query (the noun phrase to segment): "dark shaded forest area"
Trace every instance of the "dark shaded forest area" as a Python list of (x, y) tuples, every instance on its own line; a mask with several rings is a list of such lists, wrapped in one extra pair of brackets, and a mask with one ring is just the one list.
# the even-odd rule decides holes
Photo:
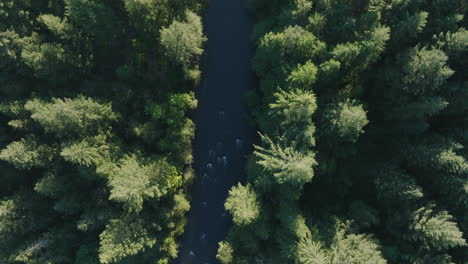
[(166, 1), (144, 0), (1, 0), (0, 5), (0, 124), (1, 134), (0, 171), (0, 264), (26, 263), (36, 264), (151, 263), (166, 264), (177, 255), (177, 238), (184, 232), (185, 214), (190, 208), (186, 193), (193, 177), (191, 141), (196, 127), (186, 114), (198, 105), (191, 88), (200, 80), (199, 60), (205, 40), (200, 15), (204, 5), (201, 1), (189, 0)]
[(234, 224), (225, 242), (220, 243), (217, 258), (224, 264), (276, 263), (317, 264), (369, 264), (392, 263), (431, 264), (468, 263), (468, 151), (468, 30), (468, 2), (459, 0), (253, 0), (250, 8), (258, 16), (253, 38), (257, 47), (252, 66), (260, 80), (259, 91), (247, 95), (262, 141), (249, 160), (247, 183), (232, 188), (224, 207), (233, 215)]

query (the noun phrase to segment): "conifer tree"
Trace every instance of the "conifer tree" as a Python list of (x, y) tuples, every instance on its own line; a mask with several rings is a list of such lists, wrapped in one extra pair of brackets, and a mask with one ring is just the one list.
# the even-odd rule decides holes
[(225, 204), (225, 208), (232, 214), (234, 223), (238, 225), (246, 225), (250, 224), (254, 222), (258, 219), (260, 212), (260, 206), (257, 200), (256, 193), (250, 185), (244, 186), (239, 184), (229, 190), (229, 196)]

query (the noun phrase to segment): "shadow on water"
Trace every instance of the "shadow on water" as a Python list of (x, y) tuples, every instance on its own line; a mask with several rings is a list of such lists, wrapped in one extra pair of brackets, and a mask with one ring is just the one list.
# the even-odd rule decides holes
[(250, 127), (245, 118), (247, 110), (243, 98), (245, 92), (251, 89), (255, 89), (256, 81), (250, 63), (253, 52), (252, 44), (250, 38), (253, 21), (246, 8), (246, 0), (211, 0), (205, 18), (205, 32), (208, 38), (206, 47), (204, 70), (201, 85), (195, 89), (199, 105), (193, 116), (194, 122), (198, 125), (194, 143), (195, 165), (197, 179), (192, 187), (192, 201), (185, 233), (182, 239), (178, 258), (172, 263), (177, 264), (194, 264), (217, 263), (216, 256), (218, 242), (224, 239), (231, 224), (231, 218), (224, 208), (224, 204), (231, 186), (245, 180), (245, 156), (251, 152), (256, 135), (254, 128)]

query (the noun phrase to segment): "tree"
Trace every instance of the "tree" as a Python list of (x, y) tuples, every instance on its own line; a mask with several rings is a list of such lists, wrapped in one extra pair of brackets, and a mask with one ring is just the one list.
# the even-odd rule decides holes
[(421, 187), (416, 183), (415, 179), (397, 167), (390, 165), (381, 165), (377, 176), (374, 181), (377, 191), (377, 195), (378, 199), (383, 201), (383, 202), (397, 206), (401, 205), (403, 203), (414, 202), (420, 200), (424, 195)]
[(174, 20), (170, 26), (166, 28), (162, 28), (160, 31), (161, 39), (161, 45), (164, 47), (166, 56), (172, 61), (182, 66), (189, 76), (193, 76), (193, 80), (199, 80), (199, 75), (198, 68), (195, 66), (198, 58), (203, 52), (203, 43), (207, 40), (203, 33), (201, 19), (198, 15), (188, 10), (185, 12), (185, 21)]
[(368, 123), (366, 112), (361, 105), (358, 105), (356, 101), (346, 101), (328, 105), (323, 114), (323, 133), (327, 133), (323, 136), (337, 138), (342, 142), (349, 142), (354, 143), (359, 139), (360, 134), (364, 133), (364, 128)]
[(7, 31), (3, 32), (0, 32), (0, 69), (5, 70), (12, 70), (17, 64), (21, 55), (20, 48), (22, 45), (22, 40), (16, 32), (12, 31)]
[(115, 30), (115, 18), (112, 9), (99, 1), (93, 0), (65, 0), (65, 15), (80, 29), (99, 40), (98, 44), (101, 48), (106, 46), (104, 42), (108, 42), (113, 37), (112, 34)]
[(236, 187), (232, 187), (229, 192), (229, 196), (226, 201), (224, 207), (232, 214), (234, 223), (238, 225), (246, 225), (250, 224), (254, 222), (259, 218), (260, 210), (260, 205), (256, 193), (250, 185), (244, 186), (239, 183)]
[(318, 58), (325, 53), (326, 45), (311, 33), (299, 26), (288, 26), (283, 32), (275, 33), (271, 32), (262, 37), (259, 41), (257, 52), (253, 60), (253, 67), (257, 74), (261, 76), (267, 76), (270, 74), (279, 74), (275, 78), (280, 78), (289, 72), (292, 68), (311, 60)]
[(329, 257), (327, 253), (323, 248), (320, 242), (316, 241), (313, 241), (311, 237), (308, 236), (303, 238), (297, 243), (296, 250), (296, 259), (295, 263), (300, 264), (323, 264), (330, 263)]
[(430, 248), (434, 248), (438, 250), (442, 250), (460, 246), (466, 246), (466, 242), (463, 237), (463, 233), (459, 230), (456, 223), (452, 221), (453, 217), (446, 211), (434, 212), (434, 205), (428, 205), (430, 206), (420, 208), (413, 212), (409, 227), (412, 232), (408, 235), (411, 240), (422, 242), (425, 247)]
[(404, 66), (403, 70), (404, 76), (402, 80), (404, 85), (402, 87), (403, 91), (411, 95), (432, 94), (441, 88), (443, 84), (445, 84), (448, 78), (453, 75), (454, 72), (446, 65), (448, 58), (441, 50), (435, 49), (420, 48), (415, 48), (410, 51), (408, 62)]
[(66, 38), (69, 37), (68, 34), (71, 34), (72, 27), (68, 22), (66, 19), (62, 19), (59, 17), (49, 14), (43, 14), (38, 17), (38, 21), (42, 24), (55, 35), (58, 37)]
[(233, 260), (233, 254), (234, 252), (229, 242), (221, 241), (218, 245), (218, 252), (216, 256), (217, 259), (223, 264), (231, 264)]
[(141, 252), (147, 248), (151, 248), (156, 244), (157, 240), (145, 226), (144, 222), (141, 219), (129, 216), (124, 216), (123, 218), (112, 220), (110, 222), (105, 229), (100, 235), (100, 242), (99, 257), (100, 263), (106, 264), (118, 262), (128, 256), (133, 256)]
[(125, 10), (128, 15), (130, 24), (131, 24), (138, 34), (138, 39), (142, 39), (145, 45), (150, 45), (154, 38), (158, 36), (159, 31), (162, 25), (167, 25), (170, 15), (174, 15), (169, 11), (168, 3), (160, 1), (150, 0), (123, 0), (124, 4)]
[(317, 165), (314, 153), (309, 151), (305, 153), (301, 153), (290, 147), (284, 147), (279, 144), (274, 143), (268, 136), (261, 135), (262, 141), (266, 147), (256, 146), (254, 154), (259, 158), (258, 164), (262, 166), (264, 170), (270, 172), (278, 184), (289, 184), (301, 188), (306, 183), (311, 181), (314, 176), (314, 171), (313, 167)]
[(347, 229), (346, 224), (342, 224), (338, 223), (334, 239), (330, 249), (331, 264), (349, 263), (352, 264), (386, 264), (387, 262), (383, 257), (378, 243), (368, 235), (358, 234), (347, 234)]
[(176, 168), (170, 165), (164, 160), (155, 161), (145, 165), (140, 163), (136, 156), (127, 156), (119, 162), (118, 166), (115, 166), (109, 173), (109, 185), (111, 189), (111, 193), (109, 199), (123, 203), (125, 208), (130, 212), (140, 212), (143, 208), (143, 202), (148, 199), (158, 199), (172, 192), (177, 188), (181, 186), (182, 180)]
[(290, 86), (297, 89), (304, 90), (311, 90), (317, 79), (317, 75), (318, 71), (317, 67), (310, 61), (307, 61), (305, 64), (299, 65), (291, 72), (287, 80), (288, 80), (289, 86)]
[(53, 149), (46, 145), (42, 145), (38, 143), (34, 136), (30, 136), (17, 141), (13, 142), (0, 152), (0, 159), (8, 162), (12, 164), (15, 168), (25, 170), (29, 170), (35, 167), (44, 167), (49, 165), (52, 161), (54, 157), (54, 153)]
[(315, 140), (314, 135), (315, 131), (315, 127), (312, 121), (312, 116), (317, 108), (315, 96), (313, 93), (299, 90), (295, 90), (288, 92), (280, 90), (279, 92), (274, 94), (275, 98), (275, 102), (269, 105), (269, 115), (278, 121), (274, 122), (280, 125), (280, 135), (283, 136), (291, 142), (291, 145), (306, 149), (315, 146)]
[(83, 166), (89, 167), (93, 165), (98, 166), (103, 163), (106, 159), (110, 159), (109, 147), (106, 142), (107, 138), (103, 135), (100, 135), (93, 138), (88, 138), (78, 143), (74, 143), (69, 145), (65, 147), (61, 150), (60, 155), (67, 161)]
[(79, 96), (74, 99), (65, 98), (61, 99), (53, 98), (51, 103), (36, 99), (29, 100), (25, 105), (25, 109), (31, 113), (31, 118), (42, 126), (46, 132), (54, 134), (59, 137), (69, 137), (77, 134), (88, 135), (92, 135), (98, 131), (107, 129), (110, 123), (116, 121), (118, 117), (112, 110), (111, 104), (100, 104), (89, 98), (83, 96)]
[(61, 43), (40, 43), (36, 34), (33, 36), (26, 40), (21, 53), (22, 62), (32, 70), (35, 76), (35, 77), (52, 81), (53, 82), (63, 82), (70, 74), (70, 68), (68, 62), (67, 54), (65, 49)]

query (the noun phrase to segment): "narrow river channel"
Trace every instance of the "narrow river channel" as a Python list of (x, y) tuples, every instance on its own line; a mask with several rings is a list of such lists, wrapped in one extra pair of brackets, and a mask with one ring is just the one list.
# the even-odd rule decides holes
[(192, 188), (192, 202), (185, 234), (182, 239), (179, 256), (174, 264), (211, 264), (218, 263), (215, 258), (218, 242), (224, 239), (231, 224), (231, 217), (224, 209), (224, 204), (231, 186), (245, 180), (245, 158), (252, 150), (252, 144), (255, 137), (255, 129), (249, 125), (245, 118), (248, 113), (244, 101), (245, 92), (255, 88), (255, 77), (251, 70), (252, 45), (250, 38), (253, 22), (246, 8), (246, 0), (210, 0), (205, 18), (205, 32), (208, 38), (205, 54), (204, 70), (201, 85), (195, 89), (200, 104), (193, 117), (197, 127), (196, 137), (194, 143), (195, 167), (197, 175), (197, 179)]

